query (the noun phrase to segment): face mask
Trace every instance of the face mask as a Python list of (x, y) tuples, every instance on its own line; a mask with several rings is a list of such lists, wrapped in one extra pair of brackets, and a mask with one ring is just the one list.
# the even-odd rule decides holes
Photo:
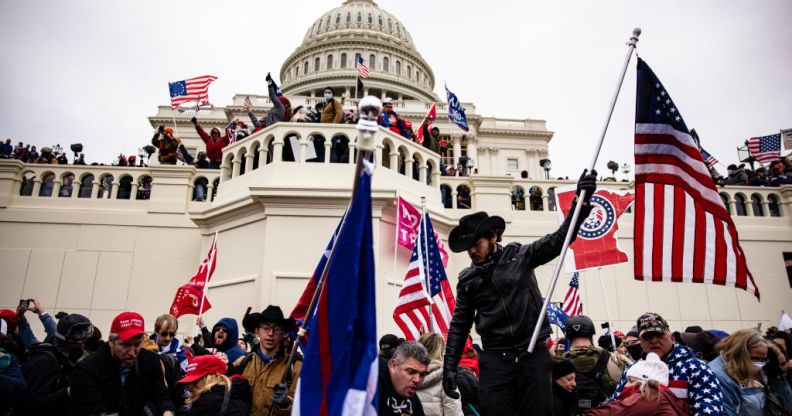
[(762, 371), (763, 367), (764, 367), (765, 363), (760, 361), (752, 361), (752, 364), (756, 373)]
[(640, 344), (641, 343), (637, 343), (632, 345), (626, 346), (627, 351), (630, 356), (635, 360), (639, 360), (642, 354), (643, 354), (643, 350)]
[(332, 101), (333, 95), (328, 93), (324, 94), (324, 98), (326, 102), (327, 101), (329, 102), (331, 99)]

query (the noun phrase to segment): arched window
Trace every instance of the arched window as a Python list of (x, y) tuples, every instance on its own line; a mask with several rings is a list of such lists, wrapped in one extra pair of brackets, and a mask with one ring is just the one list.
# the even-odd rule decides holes
[(87, 174), (81, 179), (78, 197), (81, 198), (91, 198), (91, 194), (93, 185), (94, 177), (92, 174)]
[(407, 75), (409, 79), (412, 79), (412, 70), (411, 65), (407, 65)]
[(299, 76), (299, 66), (297, 65), (296, 64), (294, 69), (295, 71), (295, 76)]
[(359, 12), (357, 15), (357, 22), (358, 24), (362, 23), (362, 14)]
[(420, 82), (420, 75), (419, 71), (416, 71), (416, 81), (419, 82)]
[(397, 75), (401, 75), (401, 62), (397, 60), (395, 65), (395, 70)]
[(327, 29), (331, 29), (330, 28), (331, 17), (328, 15), (326, 19), (326, 23), (325, 25)]
[(555, 192), (555, 188), (549, 188), (547, 192), (548, 192), (548, 211), (556, 211)]
[(327, 68), (328, 70), (333, 68), (333, 55), (331, 54), (327, 56)]
[(520, 186), (514, 185), (511, 190), (511, 204), (513, 210), (525, 210), (525, 193), (524, 189)]
[(140, 177), (138, 184), (138, 188), (136, 198), (138, 200), (146, 200), (150, 199), (152, 188), (152, 177), (147, 175)]
[(383, 60), (383, 69), (382, 67), (383, 72), (389, 72), (389, 59), (388, 57), (384, 57)]
[(131, 199), (131, 193), (133, 178), (127, 175), (122, 177), (119, 182), (119, 186), (117, 192), (116, 199)]
[(220, 182), (220, 178), (216, 178), (213, 182), (213, 185), (211, 198), (212, 202), (215, 198), (219, 187)]
[(378, 16), (378, 22), (379, 26), (383, 26), (383, 20), (381, 16)]
[(457, 188), (457, 209), (471, 209), (471, 199), (470, 188), (465, 185), (459, 185)]
[(208, 180), (203, 177), (199, 177), (193, 182), (194, 188), (193, 192), (192, 201), (202, 202), (206, 200), (207, 196), (208, 184)]
[(346, 53), (342, 53), (341, 55), (340, 62), (340, 68), (345, 69), (347, 66), (347, 55)]
[(768, 205), (768, 209), (771, 217), (781, 217), (781, 211), (779, 205), (779, 200), (777, 196), (773, 194), (767, 196)]
[(314, 72), (318, 72), (320, 69), (320, 59), (318, 56), (314, 61)]
[(346, 22), (347, 24), (351, 23), (351, 13), (348, 12), (346, 18)]
[(375, 70), (376, 66), (376, 58), (374, 54), (370, 54), (369, 59), (369, 66), (372, 71)]
[(399, 26), (397, 23), (396, 28), (398, 37), (399, 36), (401, 36), (400, 24)]
[(22, 181), (20, 188), (20, 196), (32, 196), (32, 193), (35, 181), (34, 176), (29, 177), (26, 175), (24, 175)]
[(452, 208), (452, 199), (451, 201), (452, 192), (451, 187), (445, 184), (441, 184), (440, 188), (441, 194), (441, 201), (444, 207), (449, 209)]
[(758, 194), (751, 194), (751, 203), (754, 216), (759, 217), (764, 217), (764, 210), (762, 204), (762, 197)]
[(307, 60), (306, 62), (305, 60), (304, 65), (303, 73), (307, 75), (308, 74), (309, 64)]
[(340, 13), (339, 15), (337, 15), (335, 22), (336, 26), (340, 25), (341, 19)]
[(101, 178), (100, 182), (97, 196), (99, 199), (106, 198), (110, 199), (111, 195), (112, 186), (114, 177), (108, 174)]
[(369, 12), (368, 17), (368, 24), (372, 24), (373, 22), (373, 18), (371, 14)]
[(390, 19), (388, 19), (388, 28), (391, 33), (393, 29), (393, 27), (392, 23)]
[(730, 198), (728, 194), (724, 192), (719, 194), (728, 213), (731, 215), (732, 213), (731, 211)]
[(73, 190), (73, 186), (75, 178), (74, 174), (69, 173), (63, 176), (62, 180), (62, 184), (58, 196), (67, 198), (72, 196)]
[(534, 186), (529, 189), (529, 199), (530, 209), (533, 211), (543, 211), (542, 194), (542, 189), (536, 186)]
[(745, 197), (741, 194), (736, 194), (734, 198), (735, 204), (736, 215), (739, 216), (746, 216), (747, 214)]
[(39, 197), (50, 197), (53, 191), (55, 182), (55, 177), (56, 177), (54, 173), (50, 173), (44, 176), (42, 180), (41, 185), (39, 192)]

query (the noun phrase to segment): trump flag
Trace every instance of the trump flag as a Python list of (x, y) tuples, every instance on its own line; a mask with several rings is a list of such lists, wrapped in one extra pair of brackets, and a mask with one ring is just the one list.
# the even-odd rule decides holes
[[(619, 249), (614, 235), (618, 229), (617, 222), (619, 216), (633, 203), (635, 196), (631, 191), (617, 191), (600, 189), (591, 197), (592, 210), (589, 216), (582, 224), (575, 241), (569, 246), (564, 263), (568, 274), (575, 271), (628, 262), (627, 254)], [(556, 188), (556, 203), (559, 221), (563, 222), (569, 210), (570, 205), (575, 196), (576, 186), (569, 186)]]
[[(189, 281), (188, 283), (178, 288), (174, 300), (170, 309), (170, 314), (177, 318), (186, 314), (193, 314), (198, 315), (210, 309), (211, 305), (206, 297), (204, 293), (207, 284), (211, 278), (216, 268), (217, 258), (217, 234), (215, 234), (207, 256), (202, 260), (196, 273)], [(201, 308), (201, 299), (203, 299), (203, 305)]]
[[(410, 250), (414, 249), (416, 239), (419, 233), (419, 229), (421, 218), (421, 212), (410, 204), (408, 201), (401, 197), (397, 197), (397, 204), (396, 237), (398, 245), (402, 246)], [(434, 238), (439, 250), (443, 265), (443, 267), (447, 267), (449, 256), (441, 239), (438, 233), (434, 231)]]

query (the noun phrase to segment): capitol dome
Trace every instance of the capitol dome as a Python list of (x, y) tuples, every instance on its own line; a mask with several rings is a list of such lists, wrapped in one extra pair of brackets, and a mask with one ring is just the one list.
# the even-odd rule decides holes
[(284, 95), (321, 96), (325, 87), (335, 87), (337, 95), (344, 93), (350, 96), (356, 93), (356, 57), (361, 54), (370, 67), (369, 77), (363, 80), (365, 91), (357, 93), (358, 98), (365, 93), (381, 97), (388, 96), (395, 99), (431, 101), (438, 100), (433, 91), (435, 79), (432, 70), (416, 49), (411, 36), (402, 23), (391, 14), (383, 10), (373, 0), (346, 0), (342, 5), (323, 14), (308, 29), (301, 45), (285, 60), (280, 73)]

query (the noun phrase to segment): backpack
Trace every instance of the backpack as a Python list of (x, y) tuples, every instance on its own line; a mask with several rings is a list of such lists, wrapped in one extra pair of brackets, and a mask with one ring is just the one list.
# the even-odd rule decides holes
[(610, 357), (610, 353), (604, 350), (600, 355), (594, 367), (589, 372), (581, 372), (576, 370), (576, 391), (578, 399), (578, 405), (579, 409), (584, 410), (593, 408), (606, 401), (606, 395), (601, 386), (601, 377), (603, 372), (606, 368)]

